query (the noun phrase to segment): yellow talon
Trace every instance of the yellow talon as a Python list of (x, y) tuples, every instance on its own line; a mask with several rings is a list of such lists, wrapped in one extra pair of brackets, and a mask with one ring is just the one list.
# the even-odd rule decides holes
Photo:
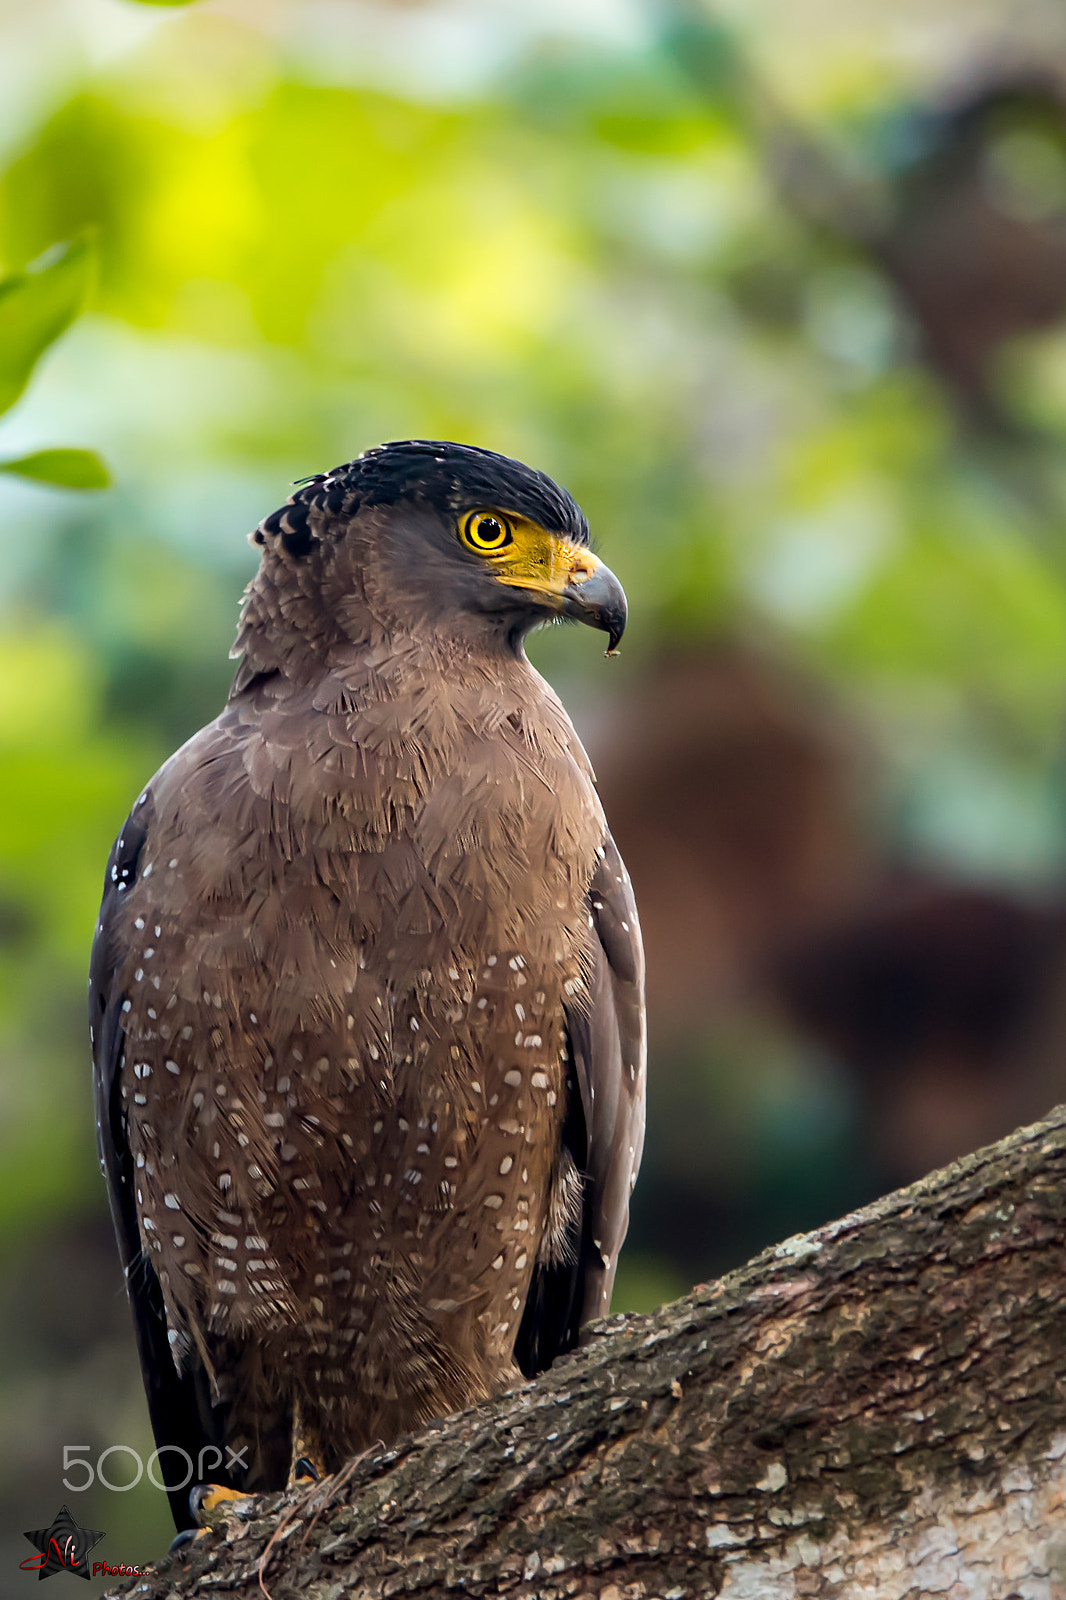
[(305, 1406), (298, 1395), (293, 1399), (291, 1459), (287, 1488), (291, 1489), (302, 1483), (320, 1480), (327, 1475), (322, 1460), (322, 1453), (317, 1429), (307, 1417)]
[(253, 1497), (244, 1492), (214, 1484), (206, 1484), (193, 1489), (190, 1494), (190, 1507), (202, 1530), (219, 1530), (233, 1515), (239, 1515), (253, 1504)]

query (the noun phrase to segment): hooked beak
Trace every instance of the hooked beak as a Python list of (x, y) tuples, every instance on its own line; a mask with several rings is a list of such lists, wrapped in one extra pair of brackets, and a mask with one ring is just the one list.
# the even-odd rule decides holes
[(547, 607), (608, 633), (607, 656), (614, 655), (626, 625), (627, 601), (620, 582), (610, 569), (588, 548), (557, 535), (544, 536), (548, 544), (536, 547), (533, 558), (497, 573), (497, 581), (507, 587), (518, 588), (537, 596)]
[(627, 601), (622, 585), (611, 569), (586, 550), (582, 567), (576, 565), (562, 594), (564, 612), (569, 616), (607, 633), (608, 639), (607, 656), (615, 655), (627, 622)]

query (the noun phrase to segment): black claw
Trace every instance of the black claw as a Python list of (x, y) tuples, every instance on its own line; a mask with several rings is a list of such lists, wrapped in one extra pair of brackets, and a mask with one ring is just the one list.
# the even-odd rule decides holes
[(193, 1542), (198, 1531), (194, 1529), (185, 1529), (177, 1534), (171, 1542), (168, 1548), (168, 1555), (172, 1556), (178, 1554)]
[(295, 1480), (308, 1479), (315, 1482), (320, 1481), (320, 1474), (311, 1460), (305, 1456), (300, 1456), (294, 1463), (293, 1475)]

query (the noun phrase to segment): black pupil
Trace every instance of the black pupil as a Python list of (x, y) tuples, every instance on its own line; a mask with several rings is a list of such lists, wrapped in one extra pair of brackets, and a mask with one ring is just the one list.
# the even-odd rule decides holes
[(484, 517), (479, 520), (477, 531), (477, 537), (483, 544), (494, 544), (500, 542), (503, 536), (503, 528), (497, 519), (489, 517)]

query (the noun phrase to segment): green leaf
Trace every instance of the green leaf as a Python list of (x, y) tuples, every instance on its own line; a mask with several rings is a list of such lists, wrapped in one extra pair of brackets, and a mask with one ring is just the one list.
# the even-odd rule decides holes
[(25, 271), (0, 280), (0, 412), (8, 410), (21, 395), (39, 358), (68, 326), (81, 309), (89, 287), (92, 253), (89, 240), (80, 239), (53, 249)]
[(35, 452), (18, 458), (0, 459), (0, 471), (32, 480), (72, 489), (95, 490), (111, 487), (111, 479), (107, 467), (95, 452), (78, 449), (53, 449)]

